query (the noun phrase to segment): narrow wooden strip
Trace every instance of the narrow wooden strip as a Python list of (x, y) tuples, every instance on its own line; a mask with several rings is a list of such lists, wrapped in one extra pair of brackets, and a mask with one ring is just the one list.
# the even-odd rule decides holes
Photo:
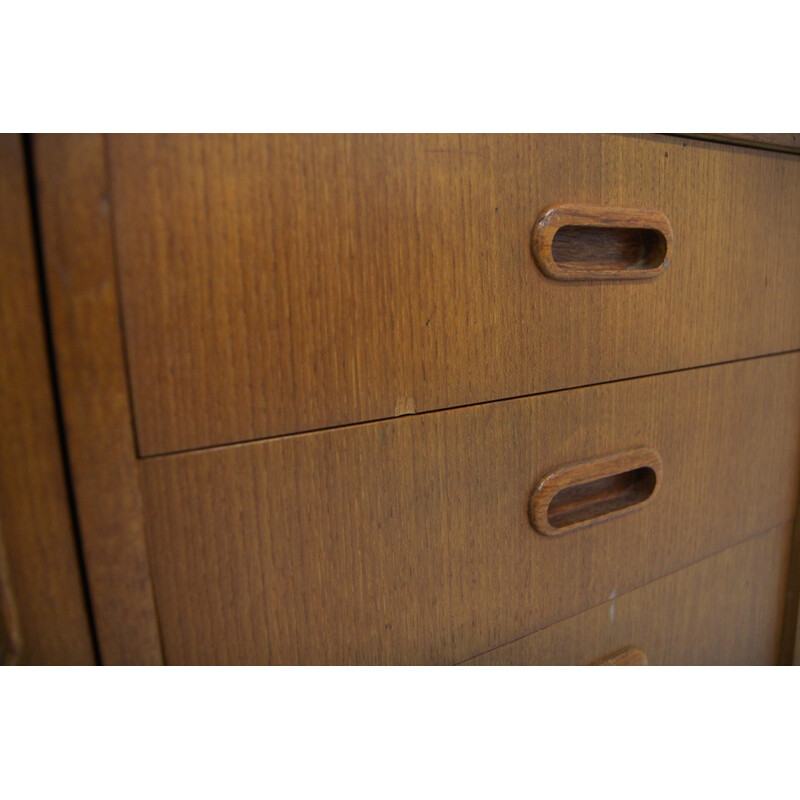
[(70, 462), (102, 661), (111, 664), (151, 664), (163, 661), (144, 535), (138, 470), (124, 362), (107, 194), (108, 187), (103, 138), (99, 135), (42, 135), (34, 140), (47, 286), (49, 294), (59, 382), (66, 423)]
[(11, 134), (0, 135), (0, 514), (6, 565), (0, 579), (8, 660), (24, 664), (92, 664), (96, 661), (71, 509), (53, 390), (33, 232), (22, 136)]
[(7, 560), (3, 538), (2, 519), (0, 516), (0, 665), (14, 665), (19, 662), (22, 649), (22, 638), (18, 613)]
[(795, 636), (793, 644), (792, 657), (791, 663), (795, 665), (800, 665), (800, 613), (798, 613), (798, 607), (800, 604), (800, 576), (796, 575), (800, 572), (800, 511), (796, 518), (795, 523), (793, 543), (793, 562), (798, 564), (796, 571), (790, 572), (789, 587), (792, 593), (787, 599), (787, 608), (794, 616), (794, 628)]
[(780, 665), (800, 665), (800, 506), (795, 517), (791, 553), (788, 565), (788, 570), (782, 639), (779, 660)]

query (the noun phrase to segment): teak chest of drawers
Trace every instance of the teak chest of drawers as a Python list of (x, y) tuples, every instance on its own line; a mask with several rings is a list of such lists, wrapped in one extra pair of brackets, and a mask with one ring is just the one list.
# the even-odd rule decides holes
[(110, 663), (402, 664), (507, 663), (770, 663), (791, 660), (796, 618), (792, 540), (800, 465), (800, 156), (678, 137), (589, 135), (65, 136), (35, 136), (32, 153), (45, 280), (71, 481), (101, 658)]

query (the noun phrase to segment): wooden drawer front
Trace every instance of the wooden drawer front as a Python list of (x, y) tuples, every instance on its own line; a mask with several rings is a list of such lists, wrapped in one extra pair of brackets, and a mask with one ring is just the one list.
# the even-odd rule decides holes
[[(144, 460), (141, 465), (149, 552), (167, 662), (376, 663), (455, 663), (600, 603), (787, 520), (794, 514), (800, 455), (800, 355), (791, 354), (731, 364), (237, 446)], [(560, 536), (537, 535), (528, 520), (528, 497), (537, 480), (552, 467), (640, 445), (655, 448), (663, 462), (663, 478), (656, 496), (640, 510)]]
[(786, 592), (791, 526), (787, 524), (590, 610), (465, 662), (474, 665), (566, 665), (600, 663), (610, 654), (633, 647), (642, 652), (650, 665), (776, 664)]
[[(113, 214), (138, 441), (142, 455), (164, 453), (480, 402), (800, 348), (800, 225), (800, 158), (668, 137), (502, 135), (157, 137), (111, 136), (109, 150)], [(652, 280), (566, 283), (546, 277), (534, 264), (530, 242), (533, 224), (542, 210), (558, 202), (658, 210), (667, 216), (675, 233), (669, 269)]]

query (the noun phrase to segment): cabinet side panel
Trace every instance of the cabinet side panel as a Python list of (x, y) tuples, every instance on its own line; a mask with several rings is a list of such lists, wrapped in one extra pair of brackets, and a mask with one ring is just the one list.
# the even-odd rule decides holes
[(95, 657), (81, 576), (60, 444), (55, 404), (51, 382), (34, 247), (21, 135), (0, 135), (0, 363), (0, 538), (0, 585), (6, 662), (29, 664), (93, 664)]
[(161, 647), (144, 536), (139, 478), (127, 385), (116, 287), (112, 238), (109, 222), (104, 144), (101, 135), (43, 135), (35, 138), (35, 155), (46, 278), (52, 321), (58, 378), (62, 398), (72, 478), (102, 661), (114, 664), (145, 664), (161, 662)]

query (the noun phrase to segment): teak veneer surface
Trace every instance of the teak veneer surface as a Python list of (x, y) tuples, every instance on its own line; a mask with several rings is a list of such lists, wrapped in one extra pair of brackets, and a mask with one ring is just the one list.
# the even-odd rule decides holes
[[(147, 537), (166, 660), (175, 663), (449, 663), (461, 661), (600, 603), (789, 520), (794, 515), (800, 453), (800, 354), (789, 354), (272, 440), (143, 460), (141, 464)], [(528, 497), (539, 479), (557, 466), (637, 447), (653, 447), (663, 460), (663, 480), (653, 500), (637, 511), (558, 537), (539, 536), (528, 523)]]
[(600, 666), (649, 666), (646, 654), (642, 651), (636, 648), (627, 647), (608, 656), (604, 656), (599, 662), (593, 662), (593, 665)]
[(605, 654), (624, 647), (634, 647), (644, 652), (649, 665), (767, 665), (777, 663), (784, 607), (791, 526), (787, 524), (571, 618), (467, 661), (470, 665), (569, 665), (594, 663)]
[(28, 664), (94, 664), (95, 657), (70, 508), (50, 372), (21, 135), (0, 134), (0, 539), (0, 608), (0, 640), (1, 661)]
[(73, 486), (102, 662), (106, 664), (152, 664), (163, 660), (143, 529), (142, 505), (121, 333), (108, 202), (108, 185), (102, 136), (93, 134), (69, 135), (39, 135), (35, 139), (35, 158), (45, 266), (58, 379), (61, 392)]
[[(795, 157), (691, 140), (605, 135), (350, 135), (188, 136), (113, 135), (108, 140), (111, 200), (139, 453), (146, 456), (474, 403), (800, 348), (800, 161)], [(530, 248), (531, 228), (543, 208), (562, 202), (658, 210), (667, 216), (675, 235), (670, 267), (653, 281), (564, 284), (546, 277), (535, 265)]]

